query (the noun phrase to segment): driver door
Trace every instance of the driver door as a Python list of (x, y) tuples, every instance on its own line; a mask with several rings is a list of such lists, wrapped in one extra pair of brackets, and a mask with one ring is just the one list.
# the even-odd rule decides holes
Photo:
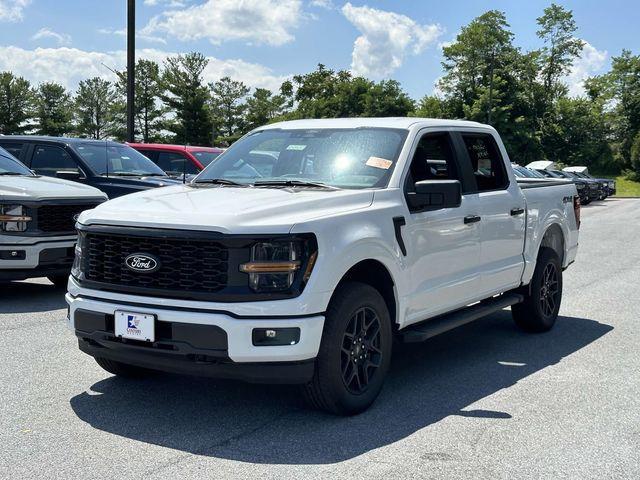
[(480, 225), (474, 219), (479, 216), (479, 205), (477, 193), (469, 193), (463, 173), (463, 166), (459, 163), (455, 145), (449, 132), (426, 133), (419, 137), (405, 181), (405, 193), (413, 190), (415, 182), (423, 180), (459, 180), (462, 184), (462, 201), (460, 207), (435, 210), (409, 210), (402, 232), (407, 246), (407, 263), (412, 284), (408, 302), (407, 324), (414, 323), (453, 309), (465, 306), (472, 301), (478, 288), (480, 253)]

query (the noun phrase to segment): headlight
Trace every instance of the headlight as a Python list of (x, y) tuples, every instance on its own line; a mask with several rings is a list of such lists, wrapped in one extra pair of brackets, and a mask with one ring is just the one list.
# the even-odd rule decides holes
[(0, 230), (7, 232), (21, 232), (27, 230), (27, 222), (32, 221), (31, 217), (26, 215), (26, 210), (24, 206), (20, 205), (0, 205)]
[(586, 186), (583, 184), (576, 184), (576, 185), (577, 190), (581, 190)]
[(72, 263), (71, 275), (76, 278), (79, 278), (81, 274), (81, 265), (82, 249), (79, 242), (75, 245), (75, 254), (73, 264)]
[(300, 284), (304, 284), (310, 277), (317, 254), (314, 242), (302, 240), (289, 240), (285, 241), (276, 241), (260, 242), (253, 245), (251, 249), (251, 257), (250, 261), (239, 266), (241, 272), (248, 274), (250, 288), (256, 292), (276, 292), (291, 289), (296, 281)]

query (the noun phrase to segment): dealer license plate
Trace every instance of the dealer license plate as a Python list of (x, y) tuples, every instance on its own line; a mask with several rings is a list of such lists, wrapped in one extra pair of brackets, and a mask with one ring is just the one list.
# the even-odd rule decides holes
[(155, 316), (150, 314), (145, 314), (122, 311), (115, 311), (115, 335), (122, 338), (153, 342), (155, 339)]

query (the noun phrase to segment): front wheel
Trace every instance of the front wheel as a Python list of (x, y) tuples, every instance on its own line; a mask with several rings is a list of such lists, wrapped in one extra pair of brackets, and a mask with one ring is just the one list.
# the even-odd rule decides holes
[(323, 335), (316, 363), (314, 377), (303, 389), (307, 401), (312, 407), (339, 415), (353, 415), (364, 411), (374, 402), (381, 390), (389, 367), (392, 348), (392, 332), (390, 316), (384, 300), (378, 291), (371, 286), (357, 282), (348, 282), (341, 285), (334, 295), (327, 311)]
[(529, 287), (529, 291), (525, 296), (524, 302), (512, 306), (512, 316), (517, 326), (528, 332), (544, 332), (550, 330), (555, 324), (560, 307), (562, 295), (562, 272), (560, 260), (556, 252), (552, 248), (542, 247), (538, 256), (536, 267)]

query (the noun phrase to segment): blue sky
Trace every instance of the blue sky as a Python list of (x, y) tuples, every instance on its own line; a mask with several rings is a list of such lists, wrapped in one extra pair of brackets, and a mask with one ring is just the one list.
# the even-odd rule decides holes
[[(535, 20), (550, 1), (503, 0), (487, 1), (459, 0), (438, 1), (424, 0), (352, 0), (348, 2), (333, 0), (137, 0), (138, 55), (161, 61), (166, 55), (197, 50), (212, 59), (205, 76), (209, 82), (227, 74), (253, 86), (275, 88), (289, 75), (311, 71), (318, 62), (336, 69), (348, 69), (374, 79), (395, 78), (415, 99), (433, 91), (435, 82), (441, 74), (441, 45), (454, 39), (461, 26), (486, 10), (497, 9), (505, 12), (518, 45), (525, 49), (538, 47)], [(116, 69), (124, 66), (126, 0), (0, 0), (0, 70), (11, 70), (36, 82), (54, 79), (74, 89), (80, 79), (96, 75), (108, 78), (112, 75), (102, 63)], [(575, 0), (556, 2), (573, 10), (579, 28), (576, 35), (587, 42), (583, 55), (566, 80), (574, 94), (579, 94), (582, 78), (607, 70), (612, 55), (618, 55), (623, 47), (640, 54), (640, 2), (629, 0)]]

